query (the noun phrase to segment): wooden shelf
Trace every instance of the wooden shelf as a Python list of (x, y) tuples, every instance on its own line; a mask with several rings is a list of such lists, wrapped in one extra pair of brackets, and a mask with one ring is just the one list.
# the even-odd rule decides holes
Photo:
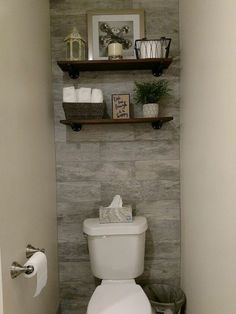
[(60, 120), (60, 123), (71, 126), (72, 130), (77, 132), (81, 130), (83, 124), (117, 124), (138, 123), (151, 123), (153, 128), (156, 129), (160, 129), (164, 123), (165, 123), (174, 119), (171, 116), (167, 117), (147, 118), (141, 118), (121, 119), (103, 119), (83, 120), (78, 119), (68, 120)]
[(67, 72), (71, 78), (75, 79), (79, 77), (81, 71), (107, 71), (142, 70), (151, 69), (154, 76), (160, 76), (163, 72), (163, 70), (168, 68), (172, 61), (172, 58), (153, 58), (151, 59), (132, 59), (110, 60), (97, 60), (75, 61), (58, 61), (57, 63), (63, 72)]

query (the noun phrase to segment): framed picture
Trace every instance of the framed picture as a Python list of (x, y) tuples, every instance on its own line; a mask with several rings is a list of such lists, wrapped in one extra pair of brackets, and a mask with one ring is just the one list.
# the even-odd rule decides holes
[(106, 59), (108, 54), (107, 49), (108, 45), (113, 42), (118, 42), (122, 44), (123, 48), (123, 59), (134, 59), (135, 57), (134, 48), (135, 40), (140, 39), (145, 37), (144, 26), (144, 9), (128, 9), (126, 10), (103, 10), (89, 11), (87, 12), (88, 34), (88, 56), (89, 60), (93, 60)]
[(130, 95), (128, 94), (113, 94), (112, 97), (112, 118), (115, 119), (129, 119), (130, 117)]

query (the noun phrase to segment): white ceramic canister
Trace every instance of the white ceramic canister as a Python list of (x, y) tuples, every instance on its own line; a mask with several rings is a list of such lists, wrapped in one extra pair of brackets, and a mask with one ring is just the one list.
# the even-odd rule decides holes
[(143, 117), (147, 118), (150, 117), (158, 117), (159, 111), (159, 104), (155, 103), (151, 103), (147, 104), (144, 104), (143, 107)]

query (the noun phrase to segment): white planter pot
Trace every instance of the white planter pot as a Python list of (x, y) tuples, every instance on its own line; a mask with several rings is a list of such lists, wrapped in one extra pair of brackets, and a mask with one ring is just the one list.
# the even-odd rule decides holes
[(144, 104), (143, 107), (143, 117), (147, 118), (150, 117), (158, 117), (159, 109), (159, 105), (156, 103), (150, 103), (148, 104)]

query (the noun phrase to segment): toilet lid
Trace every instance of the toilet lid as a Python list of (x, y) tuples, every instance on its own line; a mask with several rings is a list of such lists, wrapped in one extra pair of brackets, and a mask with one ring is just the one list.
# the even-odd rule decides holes
[(90, 300), (87, 311), (87, 314), (152, 314), (151, 306), (145, 294), (140, 286), (136, 284), (108, 284), (104, 285), (102, 284), (96, 288)]

